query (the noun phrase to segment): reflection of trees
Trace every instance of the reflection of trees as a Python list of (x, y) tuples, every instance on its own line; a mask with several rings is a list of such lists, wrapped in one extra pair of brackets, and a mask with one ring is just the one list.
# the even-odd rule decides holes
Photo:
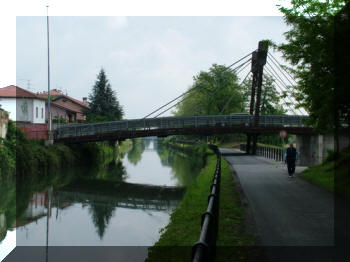
[(124, 181), (127, 177), (126, 169), (125, 168), (122, 162), (122, 161), (113, 162), (115, 161), (108, 163), (107, 172), (106, 180), (120, 181)]
[(0, 233), (0, 243), (6, 236), (8, 228), (9, 229), (13, 226), (16, 218), (16, 191), (15, 182), (13, 178), (9, 178), (3, 179), (0, 176)]
[(193, 151), (192, 153), (184, 152), (180, 151), (182, 150), (174, 149), (170, 148), (158, 141), (157, 150), (158, 155), (161, 159), (161, 163), (165, 166), (170, 166), (172, 169), (173, 175), (177, 178), (181, 185), (185, 186), (190, 184), (200, 171), (203, 165), (203, 157), (200, 153)]
[(143, 140), (144, 148), (148, 148), (153, 140), (152, 138), (147, 138), (145, 139), (141, 139)]
[(195, 157), (191, 156), (191, 158), (178, 155), (175, 154), (174, 159), (173, 157), (173, 162), (171, 162), (172, 172), (174, 176), (178, 179), (181, 185), (189, 185), (196, 177), (199, 173), (202, 167), (202, 158), (197, 156), (198, 157)]
[(98, 203), (92, 203), (89, 210), (92, 216), (92, 220), (95, 226), (100, 239), (102, 239), (106, 229), (112, 216), (115, 209), (114, 205), (110, 205), (107, 203), (102, 204)]
[(81, 177), (93, 179), (110, 180), (115, 181), (122, 181), (126, 179), (127, 175), (125, 168), (122, 162), (120, 161), (111, 161), (111, 162), (103, 166), (92, 168), (91, 167), (88, 171), (87, 169), (87, 174), (82, 176)]
[(141, 160), (141, 156), (145, 148), (145, 146), (142, 140), (143, 139), (137, 138), (136, 139), (132, 139), (132, 148), (128, 153), (128, 158), (129, 162), (135, 165)]

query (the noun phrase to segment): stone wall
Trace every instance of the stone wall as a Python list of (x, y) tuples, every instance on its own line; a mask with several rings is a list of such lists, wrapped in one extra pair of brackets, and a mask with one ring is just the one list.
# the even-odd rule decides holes
[(5, 111), (1, 109), (0, 110), (0, 136), (1, 138), (5, 138), (7, 133), (8, 122), (9, 116), (8, 118), (8, 113)]
[[(304, 166), (311, 166), (316, 165), (322, 163), (326, 159), (328, 155), (328, 151), (330, 150), (334, 151), (334, 134), (327, 134), (325, 135), (296, 135), (296, 147), (299, 153), (299, 165)], [(340, 151), (350, 146), (350, 139), (348, 135), (344, 134), (339, 136), (340, 144)]]

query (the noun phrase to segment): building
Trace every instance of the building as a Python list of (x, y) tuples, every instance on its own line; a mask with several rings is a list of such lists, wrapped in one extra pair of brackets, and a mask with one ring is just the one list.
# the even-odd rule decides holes
[[(86, 119), (84, 111), (90, 109), (87, 102), (87, 98), (83, 98), (83, 101), (78, 100), (69, 96), (61, 91), (62, 90), (54, 89), (50, 91), (51, 102), (50, 105), (51, 115), (54, 122), (58, 122), (62, 120), (67, 123), (84, 122)], [(44, 92), (36, 94), (47, 101), (47, 96), (48, 92)], [(46, 104), (46, 117), (48, 117), (47, 102)]]
[(5, 138), (7, 133), (8, 119), (8, 113), (0, 108), (0, 136), (1, 138)]
[(18, 123), (45, 124), (45, 100), (39, 96), (29, 91), (14, 85), (11, 85), (0, 89), (0, 103), (1, 107), (9, 113), (9, 119), (10, 119)]

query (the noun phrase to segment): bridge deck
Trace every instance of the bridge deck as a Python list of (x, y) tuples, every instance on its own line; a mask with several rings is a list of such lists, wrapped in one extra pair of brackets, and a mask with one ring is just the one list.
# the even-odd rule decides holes
[(205, 135), (229, 133), (263, 133), (267, 134), (278, 133), (281, 129), (285, 129), (288, 133), (297, 134), (312, 134), (314, 130), (306, 125), (307, 116), (269, 115), (260, 116), (258, 126), (254, 126), (254, 117), (251, 115), (234, 115), (191, 116), (172, 117), (126, 120), (98, 123), (66, 125), (58, 127), (55, 134), (55, 141), (68, 143), (107, 140), (121, 140), (129, 138), (153, 136), (185, 135), (196, 134)]

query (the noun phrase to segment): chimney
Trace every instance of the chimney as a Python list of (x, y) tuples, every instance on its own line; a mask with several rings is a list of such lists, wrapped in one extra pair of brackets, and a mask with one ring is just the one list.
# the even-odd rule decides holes
[(83, 103), (87, 104), (87, 97), (83, 97)]

